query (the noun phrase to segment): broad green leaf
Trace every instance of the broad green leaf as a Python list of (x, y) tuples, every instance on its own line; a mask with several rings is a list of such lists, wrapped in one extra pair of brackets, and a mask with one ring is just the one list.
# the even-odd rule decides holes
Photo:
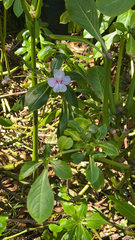
[[(117, 33), (118, 32), (114, 31), (113, 32), (108, 34), (103, 37), (104, 40), (107, 48), (109, 50), (111, 46), (115, 39)], [(98, 51), (96, 51), (98, 50), (94, 48), (93, 51), (93, 56), (94, 58), (98, 58), (102, 56), (102, 54)], [(102, 43), (98, 42), (96, 43), (96, 47), (101, 50), (101, 44)]]
[(62, 136), (58, 139), (58, 146), (60, 150), (61, 151), (71, 148), (73, 145), (73, 141), (70, 137)]
[(72, 172), (70, 167), (66, 162), (59, 160), (51, 160), (52, 167), (56, 175), (60, 178), (66, 180), (72, 178)]
[(95, 0), (88, 1), (90, 0), (81, 1), (83, 0), (66, 0), (66, 8), (71, 19), (74, 22), (78, 25), (82, 27), (82, 28), (87, 30), (91, 35), (101, 42), (102, 42), (102, 38), (99, 29), (99, 22), (97, 12), (96, 5), (94, 1)]
[(75, 240), (74, 236), (75, 232), (75, 228), (73, 228), (73, 229), (67, 232), (62, 236), (61, 240)]
[(92, 184), (93, 189), (97, 191), (103, 187), (104, 183), (104, 176), (101, 170), (98, 168), (99, 173), (98, 178), (99, 179), (95, 180), (97, 181)]
[(59, 70), (61, 68), (62, 64), (62, 59), (61, 55), (58, 55), (54, 58), (53, 59), (51, 62), (51, 67), (52, 71), (57, 70), (55, 69)]
[(60, 226), (63, 228), (67, 229), (68, 231), (76, 227), (77, 223), (75, 220), (73, 220), (61, 219), (60, 222)]
[(119, 22), (123, 23), (126, 28), (128, 29), (128, 26), (130, 26), (130, 22), (133, 12), (133, 10), (132, 9), (128, 10), (129, 11), (122, 13), (124, 14), (119, 15), (117, 19), (117, 22)]
[(119, 156), (118, 148), (116, 143), (112, 141), (105, 141), (107, 142), (98, 143), (98, 146), (102, 148), (105, 153), (109, 156), (112, 157), (112, 158), (117, 156), (118, 154)]
[(70, 128), (71, 129), (66, 129), (64, 132), (65, 135), (72, 137), (73, 140), (76, 141), (82, 140), (81, 139), (79, 133), (77, 131), (73, 130)]
[(63, 204), (63, 208), (66, 213), (71, 216), (74, 214), (75, 214), (75, 208), (72, 203), (64, 202)]
[(125, 0), (98, 0), (96, 1), (97, 5), (97, 8), (104, 14), (108, 16), (117, 16), (125, 12), (131, 8), (134, 4), (135, 3), (134, 0), (127, 0), (129, 1)]
[(14, 123), (11, 121), (2, 117), (0, 117), (0, 125), (7, 127), (9, 127), (13, 125)]
[(98, 102), (100, 102), (100, 100), (96, 95), (93, 90), (88, 87), (87, 88), (79, 89), (78, 89), (74, 91), (78, 93), (79, 92), (83, 94), (87, 94), (91, 96), (92, 99)]
[(74, 153), (71, 155), (71, 159), (72, 158), (74, 163), (77, 164), (81, 163), (84, 159), (86, 154), (82, 152), (76, 152), (78, 153)]
[(62, 231), (64, 229), (60, 226), (55, 224), (49, 224), (49, 227), (50, 231), (58, 233)]
[(128, 55), (133, 56), (135, 55), (135, 40), (131, 34), (129, 32), (129, 37), (126, 44), (126, 51)]
[(67, 47), (68, 46), (62, 43), (58, 43), (59, 52), (63, 55), (61, 56), (65, 55), (66, 58), (72, 56), (73, 54), (73, 52)]
[(92, 184), (93, 184), (98, 180), (99, 174), (99, 169), (96, 165), (94, 161), (93, 157), (91, 157), (89, 163), (88, 167), (86, 171), (86, 177), (88, 181)]
[(49, 170), (45, 169), (44, 170), (41, 174), (35, 181), (32, 186), (28, 195), (27, 202), (27, 207), (30, 215), (40, 224), (44, 221), (49, 218), (52, 212), (53, 207), (54, 203), (54, 196), (51, 188), (49, 183), (48, 176), (48, 171)]
[(101, 229), (101, 227), (99, 226), (106, 224), (107, 221), (103, 218), (101, 216), (97, 211), (96, 213), (94, 213), (89, 217), (86, 218), (84, 224), (86, 224), (88, 228), (95, 229)]
[(98, 126), (94, 124), (92, 124), (87, 128), (87, 132), (88, 131), (94, 134), (95, 133), (98, 131)]
[(7, 226), (8, 216), (0, 216), (0, 236), (1, 236), (3, 231), (5, 230)]
[(27, 177), (33, 173), (33, 171), (37, 169), (43, 162), (38, 162), (30, 161), (32, 162), (28, 162), (23, 165), (20, 172), (19, 176), (19, 180), (21, 180)]
[(76, 121), (72, 120), (70, 120), (68, 124), (68, 128), (69, 127), (77, 131), (78, 132), (82, 132), (83, 130)]
[(96, 139), (99, 140), (103, 139), (107, 134), (107, 128), (106, 124), (102, 124), (104, 125), (100, 126), (96, 135)]
[(103, 100), (104, 96), (104, 87), (105, 73), (105, 69), (103, 67), (97, 66), (95, 66), (91, 68), (87, 71), (88, 78), (88, 82), (89, 84), (98, 96), (99, 98)]
[(47, 83), (43, 82), (41, 83), (40, 83), (35, 86), (30, 88), (25, 95), (25, 104), (28, 105), (30, 113), (32, 111), (34, 111), (42, 107), (48, 100), (51, 89), (48, 85)]
[(91, 123), (92, 122), (88, 119), (82, 118), (75, 118), (74, 120), (78, 123), (81, 128), (85, 131), (87, 128)]
[(114, 25), (113, 26), (120, 31), (123, 32), (127, 31), (127, 30), (123, 23), (121, 22), (116, 22), (112, 24)]
[(15, 0), (13, 7), (13, 10), (16, 16), (19, 17), (20, 17), (23, 12), (23, 9), (22, 9), (20, 0)]
[(69, 104), (78, 108), (78, 100), (76, 95), (73, 89), (69, 86), (67, 86), (67, 88), (66, 92), (62, 92), (62, 94), (65, 98), (66, 100)]
[(81, 239), (82, 233), (82, 226), (80, 222), (77, 226), (77, 227), (75, 231), (75, 235), (77, 240), (80, 239)]
[(131, 29), (135, 28), (135, 12), (133, 12), (133, 13), (130, 20), (130, 27)]
[[(45, 61), (46, 56), (50, 53), (50, 49), (51, 51), (53, 48), (53, 46), (51, 45), (49, 45), (45, 47), (40, 50), (37, 55), (40, 61)], [(52, 50), (51, 52), (52, 53)]]
[(70, 19), (69, 15), (67, 11), (65, 11), (60, 17), (60, 24), (67, 24), (70, 20)]
[(23, 54), (27, 52), (27, 48), (23, 47), (20, 48), (15, 51), (16, 56), (17, 55)]
[(3, 0), (4, 7), (6, 10), (11, 7), (14, 1), (15, 0)]
[(125, 217), (130, 220), (130, 221), (135, 223), (135, 207), (134, 207), (130, 204), (126, 202), (115, 199), (116, 198), (112, 196), (108, 196), (115, 204), (114, 203), (114, 208), (116, 208), (116, 209), (119, 213)]
[(79, 217), (79, 219), (80, 219), (84, 218), (87, 212), (88, 208), (88, 206), (86, 202), (83, 202), (77, 209), (77, 213)]
[(91, 240), (92, 238), (92, 232), (89, 231), (88, 233), (88, 230), (84, 227), (82, 225), (82, 235), (81, 240)]

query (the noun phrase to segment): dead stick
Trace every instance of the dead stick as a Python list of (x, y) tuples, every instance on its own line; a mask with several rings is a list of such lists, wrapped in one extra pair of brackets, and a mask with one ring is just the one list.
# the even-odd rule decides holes
[(17, 95), (21, 95), (26, 93), (28, 91), (23, 91), (25, 92), (19, 92), (6, 94), (0, 95), (0, 99), (3, 98), (12, 96)]

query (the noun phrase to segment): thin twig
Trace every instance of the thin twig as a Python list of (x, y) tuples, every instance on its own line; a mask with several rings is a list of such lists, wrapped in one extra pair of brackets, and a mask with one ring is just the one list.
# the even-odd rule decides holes
[(3, 98), (12, 96), (17, 95), (21, 95), (26, 93), (28, 91), (22, 91), (24, 92), (19, 92), (6, 94), (0, 95), (0, 99)]

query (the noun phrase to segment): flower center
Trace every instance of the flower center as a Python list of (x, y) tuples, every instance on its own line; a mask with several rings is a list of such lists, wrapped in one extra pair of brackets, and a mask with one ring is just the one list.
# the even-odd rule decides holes
[(58, 84), (62, 84), (63, 80), (64, 79), (59, 78), (58, 77), (56, 81)]

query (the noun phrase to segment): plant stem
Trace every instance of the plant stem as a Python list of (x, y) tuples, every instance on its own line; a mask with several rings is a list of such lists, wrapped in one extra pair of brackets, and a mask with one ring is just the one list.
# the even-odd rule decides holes
[(133, 102), (133, 98), (135, 87), (135, 72), (131, 81), (131, 84), (129, 90), (127, 101), (126, 105), (126, 109), (129, 109), (131, 106)]
[(130, 176), (132, 171), (131, 167), (129, 170), (128, 168), (124, 176), (119, 183), (115, 184), (114, 186), (118, 191), (120, 189)]
[(105, 81), (104, 88), (104, 94), (103, 109), (103, 124), (106, 124), (108, 128), (109, 123), (108, 114), (108, 104), (109, 92), (109, 88), (110, 74), (112, 62), (112, 57), (110, 60), (107, 56), (106, 67)]
[(118, 167), (121, 169), (129, 169), (130, 167), (130, 165), (123, 164), (116, 162), (113, 161), (105, 158), (100, 158), (95, 161), (100, 162), (98, 161), (103, 162), (110, 165)]
[(123, 36), (121, 36), (120, 43), (120, 48), (118, 58), (118, 63), (116, 76), (115, 83), (115, 93), (114, 97), (115, 105), (117, 105), (119, 101), (119, 84), (120, 76), (121, 64), (123, 52), (125, 39), (124, 40)]
[(128, 186), (130, 190), (134, 203), (135, 205), (135, 195), (134, 190), (129, 179), (127, 179)]

